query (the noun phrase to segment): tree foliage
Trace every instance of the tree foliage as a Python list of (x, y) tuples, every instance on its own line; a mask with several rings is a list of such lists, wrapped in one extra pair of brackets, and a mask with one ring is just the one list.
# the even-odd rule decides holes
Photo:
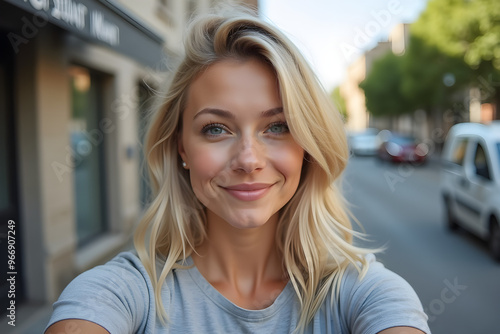
[[(483, 90), (483, 99), (496, 101), (497, 105), (500, 104), (500, 3), (496, 0), (430, 0), (426, 9), (419, 18), (412, 26), (412, 34), (418, 39), (425, 40), (427, 44), (452, 58), (462, 59), (473, 71), (469, 79), (470, 84), (477, 86)], [(500, 113), (496, 112), (499, 117)]]
[(410, 43), (404, 55), (400, 57), (389, 55), (376, 62), (364, 82), (359, 85), (365, 91), (367, 108), (373, 115), (385, 115), (398, 114), (418, 109), (423, 109), (429, 112), (442, 110), (453, 105), (459, 92), (470, 86), (476, 86), (482, 89), (483, 100), (493, 100), (500, 106), (500, 3), (496, 0), (430, 0), (426, 9), (411, 27)]
[(420, 109), (428, 111), (437, 110), (449, 107), (454, 103), (456, 93), (468, 85), (472, 78), (472, 71), (465, 63), (462, 58), (450, 56), (442, 52), (437, 48), (428, 44), (425, 40), (413, 35), (410, 38), (410, 45), (407, 51), (401, 60), (402, 75), (401, 92), (405, 97), (408, 103), (407, 107), (413, 110)]
[(414, 35), (425, 40), (431, 45), (436, 47), (443, 52), (453, 57), (463, 57), (466, 63), (473, 68), (478, 68), (482, 62), (489, 62), (495, 69), (500, 70), (500, 5), (498, 0), (430, 0), (426, 9), (412, 27), (412, 31)]
[(374, 116), (381, 116), (396, 115), (411, 111), (408, 107), (409, 102), (401, 91), (403, 78), (401, 57), (399, 57), (390, 52), (374, 62), (372, 69), (366, 79), (359, 85), (365, 91), (366, 107)]

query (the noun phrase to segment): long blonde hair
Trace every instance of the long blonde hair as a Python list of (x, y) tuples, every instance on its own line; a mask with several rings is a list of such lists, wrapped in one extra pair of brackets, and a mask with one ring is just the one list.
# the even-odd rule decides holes
[[(354, 264), (363, 276), (367, 266), (364, 254), (372, 251), (353, 246), (352, 237), (358, 234), (353, 229), (337, 182), (348, 161), (348, 151), (342, 118), (321, 86), (307, 63), (293, 44), (277, 29), (244, 10), (233, 8), (195, 18), (190, 25), (185, 42), (185, 56), (175, 72), (161, 105), (152, 119), (145, 144), (150, 180), (153, 192), (152, 201), (137, 229), (134, 240), (138, 254), (149, 274), (155, 291), (155, 301), (160, 319), (168, 321), (159, 293), (168, 273), (179, 265), (175, 263), (189, 256), (206, 237), (204, 208), (194, 194), (189, 182), (189, 173), (182, 168), (177, 146), (177, 141), (188, 89), (192, 81), (209, 66), (224, 59), (242, 59), (256, 57), (270, 64), (274, 69), (278, 80), (285, 116), (293, 137), (306, 153), (301, 180), (294, 196), (281, 210), (276, 243), (283, 256), (283, 262), (301, 305), (301, 314), (297, 329), (303, 330), (325, 300), (330, 290), (332, 294), (337, 293), (342, 276), (348, 264)], [(158, 259), (162, 265), (161, 272), (157, 270)]]

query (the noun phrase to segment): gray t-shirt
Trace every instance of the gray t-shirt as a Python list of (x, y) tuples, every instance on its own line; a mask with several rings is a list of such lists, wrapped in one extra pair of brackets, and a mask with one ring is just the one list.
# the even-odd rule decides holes
[[(137, 333), (192, 333), (196, 334), (251, 333), (292, 333), (300, 316), (299, 302), (292, 285), (288, 283), (284, 289), (269, 297), (275, 299), (271, 306), (256, 310), (249, 310), (238, 307), (218, 292), (201, 274), (196, 267), (173, 270), (167, 277), (161, 292), (164, 307), (169, 318), (167, 325), (163, 325), (157, 318), (152, 285), (148, 275), (139, 258), (131, 252), (123, 252), (106, 264), (92, 269), (80, 275), (71, 282), (54, 305), (54, 311), (48, 326), (63, 319), (83, 319), (99, 324), (112, 334)], [(342, 280), (338, 301), (332, 303), (328, 296), (307, 329), (307, 333), (321, 334), (334, 333), (373, 334), (393, 326), (411, 326), (430, 334), (427, 322), (427, 317), (415, 292), (406, 281), (377, 262), (374, 255), (368, 255), (370, 266), (365, 278), (359, 282), (357, 270), (353, 267), (348, 268)], [(185, 260), (188, 265), (194, 264), (190, 257)]]

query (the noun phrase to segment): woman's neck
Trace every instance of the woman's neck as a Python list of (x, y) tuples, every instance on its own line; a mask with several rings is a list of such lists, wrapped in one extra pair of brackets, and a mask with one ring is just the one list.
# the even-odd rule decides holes
[(282, 257), (277, 249), (275, 240), (278, 215), (274, 215), (267, 223), (260, 227), (249, 229), (238, 229), (233, 227), (213, 214), (207, 213), (207, 238), (196, 250), (192, 257), (198, 270), (211, 284), (230, 300), (243, 307), (252, 308), (247, 304), (257, 305), (263, 294), (269, 302), (269, 293), (275, 293), (283, 289), (287, 281), (282, 261)]

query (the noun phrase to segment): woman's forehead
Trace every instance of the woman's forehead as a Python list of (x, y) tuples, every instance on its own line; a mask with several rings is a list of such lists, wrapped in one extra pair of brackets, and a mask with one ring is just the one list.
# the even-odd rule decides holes
[(203, 109), (207, 108), (224, 110), (243, 109), (253, 110), (258, 109), (262, 112), (281, 107), (281, 100), (277, 83), (276, 77), (272, 69), (261, 61), (254, 59), (248, 59), (244, 61), (226, 60), (213, 64), (195, 79), (190, 86), (187, 98), (185, 111), (189, 113), (197, 113)]

